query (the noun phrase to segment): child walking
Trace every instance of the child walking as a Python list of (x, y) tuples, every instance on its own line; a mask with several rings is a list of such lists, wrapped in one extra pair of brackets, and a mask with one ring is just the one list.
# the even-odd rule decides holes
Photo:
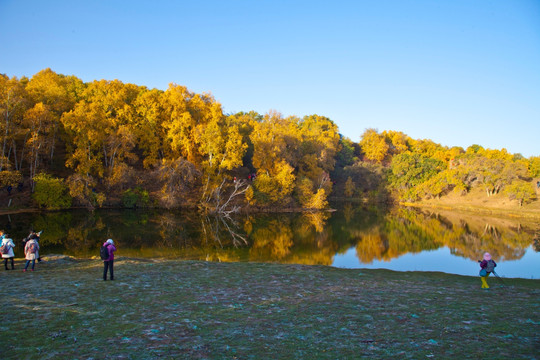
[(481, 269), (480, 271), (480, 275), (482, 284), (481, 288), (484, 289), (489, 289), (488, 282), (487, 284), (487, 279), (490, 273), (494, 271), (494, 269), (497, 265), (494, 260), (493, 261), (490, 254), (486, 252), (483, 256), (483, 260), (479, 261)]

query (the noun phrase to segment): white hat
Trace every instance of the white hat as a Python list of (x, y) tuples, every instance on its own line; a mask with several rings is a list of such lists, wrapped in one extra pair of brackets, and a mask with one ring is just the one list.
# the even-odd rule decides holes
[(108, 239), (107, 242), (107, 243), (111, 244), (115, 244), (114, 243), (112, 239)]

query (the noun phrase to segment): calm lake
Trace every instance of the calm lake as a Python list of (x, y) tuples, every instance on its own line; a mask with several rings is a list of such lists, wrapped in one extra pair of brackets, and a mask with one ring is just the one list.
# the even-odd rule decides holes
[(109, 210), (11, 214), (0, 216), (0, 224), (16, 244), (16, 257), (22, 257), (22, 239), (27, 236), (30, 229), (43, 230), (40, 243), (42, 254), (62, 254), (88, 258), (98, 256), (100, 244), (108, 238), (113, 238), (118, 247), (117, 256), (138, 257), (157, 257), (228, 262), (241, 261), (323, 265), (347, 268), (382, 268), (401, 271), (437, 271), (455, 274), (478, 276), (478, 261), (487, 250), (498, 264), (496, 271), (501, 277), (540, 278), (540, 224), (524, 223), (514, 219), (503, 219), (450, 213), (429, 213), (407, 208), (399, 208), (390, 210), (368, 209), (351, 204), (339, 205), (336, 212), (239, 215), (231, 219), (215, 217), (201, 217), (197, 213), (147, 210)]

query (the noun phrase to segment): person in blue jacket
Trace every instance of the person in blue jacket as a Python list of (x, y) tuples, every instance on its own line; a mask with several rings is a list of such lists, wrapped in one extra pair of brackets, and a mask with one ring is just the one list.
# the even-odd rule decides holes
[(487, 279), (490, 273), (494, 271), (494, 269), (497, 265), (494, 260), (493, 261), (490, 254), (486, 252), (483, 256), (483, 260), (479, 261), (481, 269), (480, 271), (480, 275), (482, 284), (481, 288), (484, 289), (489, 289), (489, 286), (487, 282)]

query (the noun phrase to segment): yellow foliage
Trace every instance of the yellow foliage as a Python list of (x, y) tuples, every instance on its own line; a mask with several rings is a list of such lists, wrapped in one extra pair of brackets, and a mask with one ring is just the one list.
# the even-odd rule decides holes
[(389, 130), (391, 131), (382, 131), (382, 135), (386, 137), (391, 145), (390, 151), (394, 154), (399, 154), (409, 150), (409, 143), (408, 145), (410, 139), (407, 135), (402, 132), (395, 131)]
[(294, 183), (296, 178), (294, 174), (294, 168), (284, 161), (280, 161), (280, 162), (276, 164), (275, 168), (276, 170), (276, 174), (275, 178), (279, 184), (282, 195), (286, 196), (291, 194), (294, 188)]
[(52, 109), (58, 117), (64, 112), (66, 112), (72, 109), (76, 101), (76, 94), (71, 91), (74, 85), (82, 89), (82, 80), (57, 74), (48, 68), (39, 72), (33, 76), (26, 87), (26, 90), (34, 103), (43, 103)]
[(367, 129), (363, 134), (360, 143), (361, 148), (365, 155), (366, 159), (380, 163), (384, 160), (388, 153), (389, 147), (383, 135), (378, 134), (377, 130), (373, 129)]
[(245, 195), (245, 197), (247, 202), (252, 205), (255, 204), (254, 193), (253, 187), (251, 186), (246, 190)]
[(19, 171), (5, 170), (4, 171), (0, 171), (0, 187), (4, 187), (9, 186), (15, 187), (17, 186), (19, 182), (21, 182), (23, 178), (21, 173)]
[(308, 208), (313, 209), (322, 209), (327, 207), (328, 206), (327, 195), (324, 189), (320, 188), (321, 189), (318, 189), (316, 193), (312, 196), (308, 205)]
[(284, 161), (276, 164), (277, 172), (276, 176), (272, 177), (265, 173), (259, 174), (254, 182), (255, 190), (261, 195), (257, 198), (264, 203), (267, 201), (272, 203), (276, 203), (288, 197), (292, 192), (294, 188), (295, 177), (293, 173), (294, 169)]

